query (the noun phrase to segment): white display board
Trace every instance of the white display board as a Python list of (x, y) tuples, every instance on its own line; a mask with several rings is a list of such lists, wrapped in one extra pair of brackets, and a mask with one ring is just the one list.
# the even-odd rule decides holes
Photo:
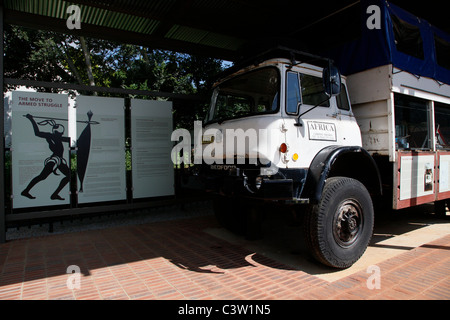
[(77, 130), (77, 158), (78, 190), (78, 203), (87, 203), (122, 200), (126, 199), (125, 145), (125, 135), (124, 98), (113, 98), (89, 96), (79, 96), (76, 100)]
[(133, 100), (131, 102), (132, 169), (133, 191), (133, 198), (142, 198), (174, 195), (174, 165), (171, 160), (171, 154), (172, 144), (171, 140), (172, 128), (172, 103), (164, 101), (142, 100)]
[(440, 171), (439, 178), (439, 192), (441, 193), (450, 191), (450, 155), (440, 155), (439, 160)]
[(400, 186), (400, 200), (412, 199), (415, 198), (434, 194), (434, 177), (435, 159), (434, 155), (422, 155), (420, 156), (405, 156), (401, 157)]
[(68, 96), (64, 94), (55, 94), (19, 91), (13, 91), (9, 103), (12, 116), (12, 139), (11, 143), (12, 153), (12, 180), (13, 208), (23, 208), (70, 204), (70, 190), (69, 186), (70, 178), (70, 164), (69, 155), (70, 139), (68, 135)]

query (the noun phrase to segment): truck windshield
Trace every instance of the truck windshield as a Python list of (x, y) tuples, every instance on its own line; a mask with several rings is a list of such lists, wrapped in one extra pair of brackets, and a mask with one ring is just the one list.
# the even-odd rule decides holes
[(216, 88), (213, 95), (211, 108), (206, 122), (220, 122), (226, 120), (262, 114), (272, 113), (276, 113), (279, 109), (280, 76), (277, 68), (273, 67), (266, 67), (240, 75), (223, 83)]

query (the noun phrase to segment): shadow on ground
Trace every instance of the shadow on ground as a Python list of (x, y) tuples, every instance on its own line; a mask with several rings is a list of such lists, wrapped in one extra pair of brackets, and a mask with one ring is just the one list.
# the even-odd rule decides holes
[(318, 263), (310, 256), (303, 238), (303, 227), (301, 223), (302, 219), (297, 219), (296, 223), (279, 212), (283, 210), (270, 210), (277, 213), (268, 214), (267, 218), (263, 225), (264, 238), (254, 241), (250, 241), (241, 236), (236, 235), (222, 228), (210, 228), (204, 231), (210, 234), (259, 254), (254, 260), (258, 262), (258, 257), (269, 257), (294, 269), (303, 271), (309, 274), (314, 275), (331, 282), (337, 280), (361, 270), (367, 270), (368, 266), (374, 265), (404, 252), (415, 248), (450, 233), (450, 217), (447, 212), (446, 218), (437, 218), (434, 214), (434, 205), (424, 205), (417, 207), (395, 211), (377, 212), (375, 220), (374, 234), (366, 252), (360, 260), (351, 268), (344, 270), (339, 270), (327, 267)]
[[(374, 264), (396, 254), (430, 242), (428, 237), (424, 237), (424, 243), (404, 240), (418, 239), (422, 231), (430, 229), (438, 236), (435, 230), (449, 234), (449, 216), (442, 220), (436, 219), (432, 213), (432, 207), (423, 206), (417, 208), (379, 215), (376, 220), (375, 232), (368, 251), (356, 265), (344, 271), (338, 271), (322, 266), (310, 257), (303, 241), (302, 226), (274, 213), (270, 215), (263, 226), (264, 238), (257, 241), (249, 241), (220, 227), (212, 215), (212, 209), (208, 208), (209, 214), (198, 217), (135, 225), (117, 226), (105, 229), (90, 230), (10, 241), (0, 245), (0, 286), (51, 277), (66, 274), (68, 266), (78, 265), (84, 275), (90, 275), (94, 270), (146, 260), (152, 260), (151, 266), (158, 272), (164, 272), (170, 265), (190, 272), (219, 274), (229, 269), (253, 267), (255, 263), (272, 268), (287, 270), (299, 270), (332, 281), (365, 268), (367, 264)], [(160, 259), (156, 265), (154, 259)], [(403, 241), (394, 242), (399, 239)]]

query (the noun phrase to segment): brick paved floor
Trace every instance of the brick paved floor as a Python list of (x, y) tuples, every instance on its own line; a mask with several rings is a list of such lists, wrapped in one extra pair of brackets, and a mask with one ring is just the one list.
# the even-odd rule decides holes
[[(336, 282), (328, 282), (310, 274), (289, 267), (251, 251), (217, 238), (202, 231), (209, 227), (217, 227), (215, 219), (211, 217), (189, 219), (136, 225), (11, 241), (0, 245), (0, 299), (50, 299), (89, 299), (145, 299), (178, 300), (211, 299), (215, 300), (242, 299), (262, 300), (269, 299), (281, 300), (302, 299), (421, 299), (446, 300), (450, 298), (450, 235), (411, 250), (379, 264), (381, 275), (381, 289), (369, 290), (366, 283), (370, 275), (365, 271), (357, 272)], [(68, 277), (67, 268), (72, 265), (79, 266), (81, 273), (80, 288), (68, 289), (67, 284)]]

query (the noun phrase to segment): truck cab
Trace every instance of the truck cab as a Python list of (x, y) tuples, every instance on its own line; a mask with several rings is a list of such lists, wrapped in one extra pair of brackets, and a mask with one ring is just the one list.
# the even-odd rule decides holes
[[(250, 174), (242, 191), (248, 196), (262, 196), (266, 198), (300, 199), (302, 188), (301, 181), (295, 181), (294, 176), (306, 178), (307, 172), (313, 159), (323, 148), (331, 146), (362, 146), (360, 130), (351, 110), (344, 78), (338, 95), (328, 97), (323, 88), (322, 68), (306, 63), (294, 64), (289, 59), (269, 59), (256, 66), (252, 65), (233, 73), (222, 80), (215, 86), (210, 108), (204, 128), (208, 134), (203, 134), (203, 145), (206, 149), (210, 143), (216, 143), (215, 153), (203, 152), (204, 159), (212, 163), (209, 168), (213, 177), (215, 172), (242, 169), (241, 175), (248, 171), (262, 171), (256, 166), (267, 165), (272, 168), (255, 176)], [(292, 187), (283, 181), (285, 194), (264, 190), (266, 180), (287, 180), (279, 177), (285, 177), (295, 183)]]
[[(330, 60), (294, 50), (283, 49), (274, 57), (259, 57), (229, 70), (214, 86), (209, 112), (204, 123), (201, 150), (194, 153), (202, 156), (200, 174), (205, 182), (205, 189), (219, 195), (215, 203), (215, 214), (226, 227), (250, 230), (260, 221), (260, 213), (255, 211), (255, 203), (275, 202), (290, 206), (307, 217), (309, 243), (316, 258), (328, 265), (340, 268), (346, 268), (355, 262), (364, 251), (371, 236), (373, 225), (372, 197), (381, 193), (379, 173), (373, 159), (362, 147), (361, 134), (349, 101), (345, 80)], [(328, 233), (332, 238), (325, 242), (316, 235)], [(322, 226), (319, 218), (326, 215), (330, 225)], [(332, 205), (328, 198), (333, 195)]]

